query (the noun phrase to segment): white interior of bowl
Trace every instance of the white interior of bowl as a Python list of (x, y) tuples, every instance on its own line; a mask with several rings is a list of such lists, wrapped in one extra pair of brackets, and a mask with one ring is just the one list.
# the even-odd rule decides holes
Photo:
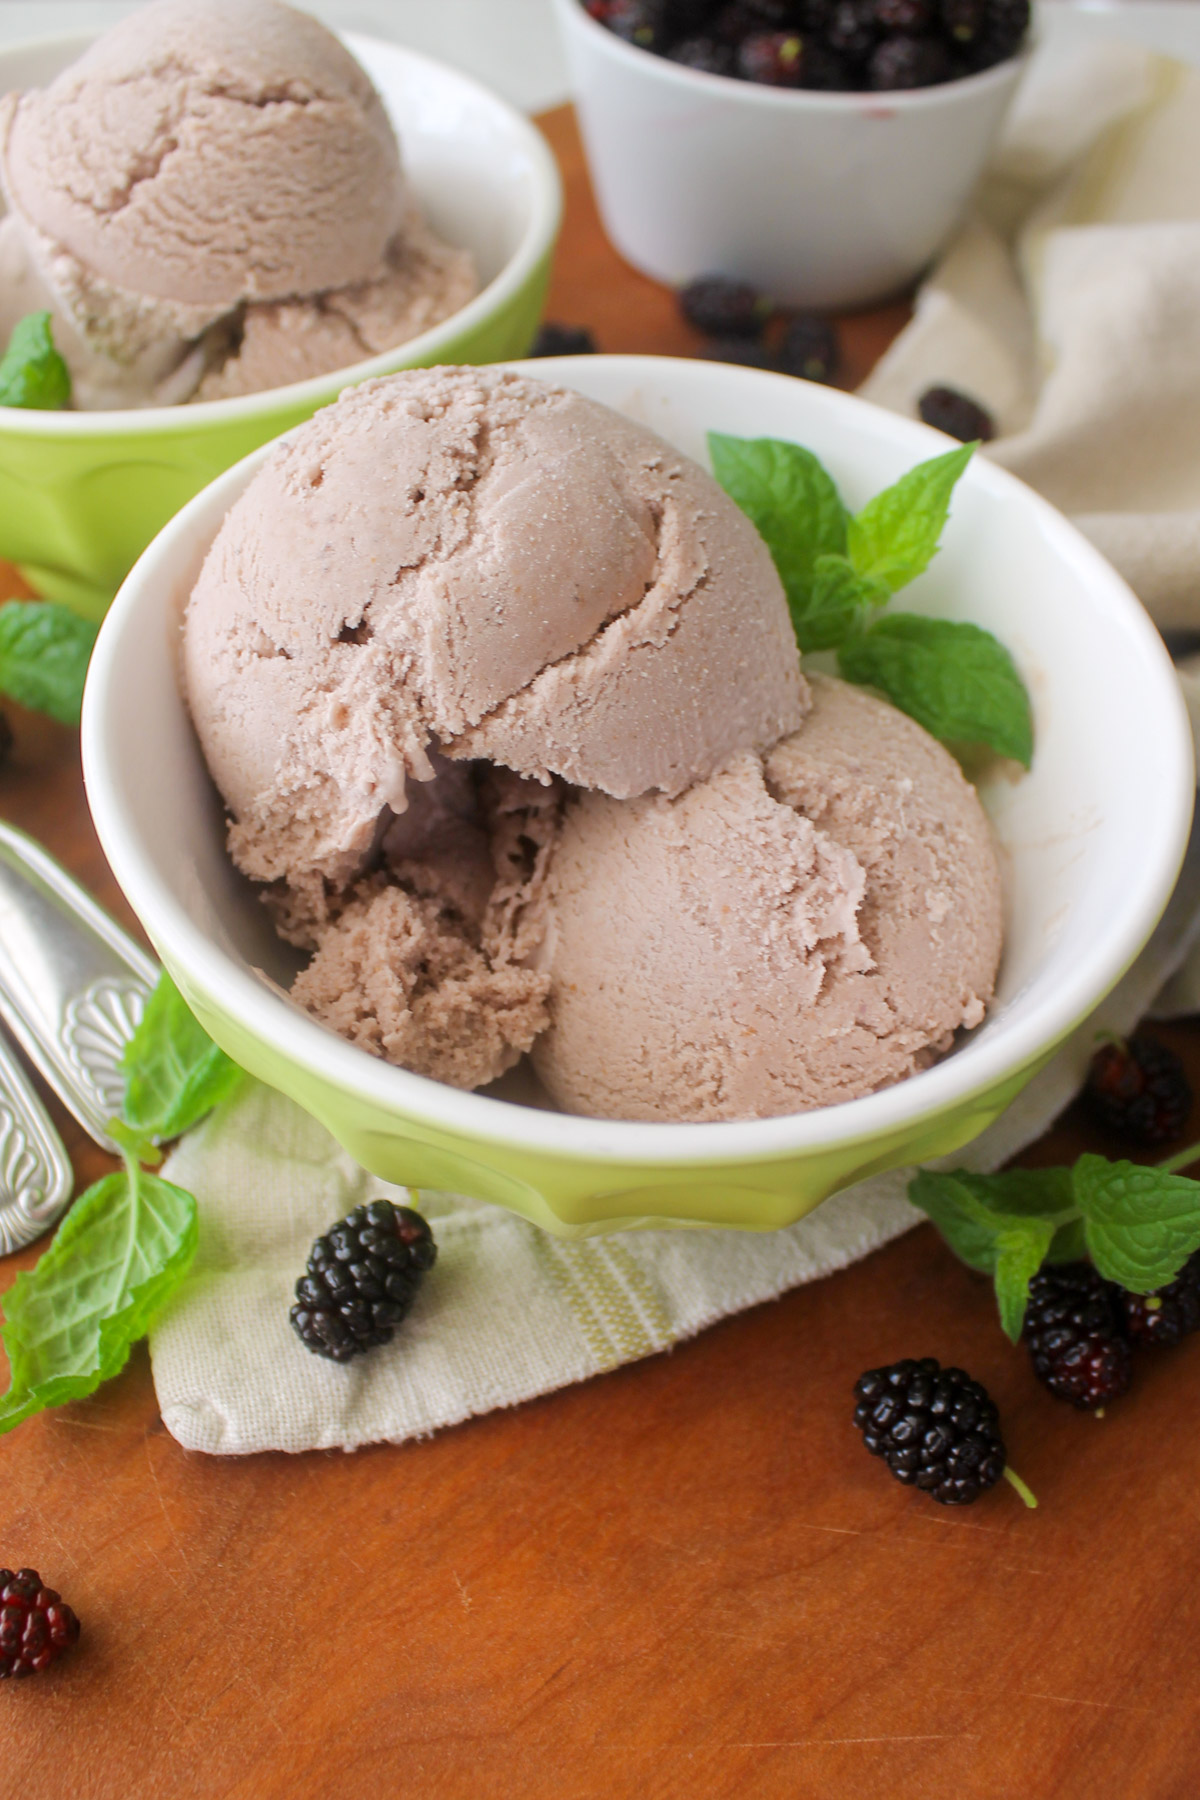
[[(549, 146), (529, 121), (495, 94), (444, 64), (393, 44), (351, 33), (344, 39), (382, 96), (399, 138), (403, 163), (428, 220), (446, 240), (473, 253), (482, 289), (468, 305), (402, 347), (406, 357), (436, 359), (440, 348), (488, 317), (521, 287), (554, 240), (561, 209), (561, 185)], [(179, 407), (79, 413), (5, 411), (3, 428), (37, 434), (134, 430), (187, 430), (212, 419), (232, 420), (283, 405), (317, 404), (342, 385), (382, 373), (395, 366), (395, 349), (335, 372), (261, 393)], [(88, 47), (94, 32), (40, 40), (0, 51), (0, 93), (45, 84)]]
[[(1003, 1080), (1065, 1034), (1113, 985), (1147, 939), (1169, 896), (1186, 844), (1193, 799), (1192, 739), (1174, 672), (1156, 631), (1123, 581), (1062, 517), (1016, 479), (977, 456), (958, 486), (941, 554), (901, 600), (905, 608), (973, 621), (992, 630), (1011, 649), (1032, 694), (1037, 748), (1031, 773), (996, 766), (980, 785), (1003, 854), (1007, 941), (997, 996), (987, 1020), (953, 1056), (894, 1088), (818, 1112), (744, 1123), (689, 1125), (615, 1123), (537, 1111), (487, 1096), (460, 1092), (374, 1060), (302, 1015), (258, 970), (286, 980), (293, 965), (271, 934), (250, 885), (235, 874), (224, 852), (223, 817), (179, 694), (176, 671), (180, 609), (220, 519), (269, 451), (260, 451), (227, 473), (184, 509), (142, 556), (113, 603), (94, 655), (83, 721), (84, 770), (95, 823), (116, 876), (151, 937), (219, 1004), (257, 1034), (332, 1082), (451, 1129), (579, 1156), (676, 1162), (803, 1151), (915, 1122)], [(704, 461), (707, 430), (797, 440), (822, 457), (852, 508), (947, 442), (940, 434), (832, 389), (728, 365), (654, 358), (590, 357), (516, 365), (615, 406)]]

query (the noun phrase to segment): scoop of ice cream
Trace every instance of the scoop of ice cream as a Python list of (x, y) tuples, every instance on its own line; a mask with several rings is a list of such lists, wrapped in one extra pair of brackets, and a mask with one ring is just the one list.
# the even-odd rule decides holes
[(543, 782), (555, 776), (623, 798), (655, 789), (674, 795), (745, 748), (763, 750), (799, 725), (808, 703), (784, 596), (770, 557), (754, 529), (708, 474), (642, 426), (570, 391), (495, 368), (410, 371), (354, 389), (281, 443), (225, 518), (192, 592), (183, 633), (186, 692), (209, 766), (234, 816), (229, 845), (239, 866), (256, 880), (343, 887), (361, 872), (385, 817), (405, 812), (411, 784), (433, 778), (432, 752), (453, 760), (482, 759)]
[(224, 398), (332, 371), (404, 342), (463, 305), (477, 286), (470, 256), (441, 244), (424, 224), (406, 188), (396, 139), (382, 103), (364, 72), (334, 35), (309, 15), (273, 0), (155, 0), (107, 32), (45, 89), (7, 96), (0, 104), (0, 174), (9, 211), (0, 224), (0, 328), (6, 335), (24, 311), (51, 309), (57, 341), (72, 373), (75, 405), (87, 409)]
[(415, 786), (408, 811), (393, 820), (381, 839), (382, 868), (354, 885), (348, 895), (326, 898), (324, 921), (313, 931), (317, 952), (293, 985), (292, 998), (329, 1027), (371, 1053), (457, 1087), (472, 1088), (490, 1082), (511, 1068), (546, 1027), (549, 975), (526, 966), (527, 953), (539, 937), (544, 888), (561, 810), (561, 793), (501, 771), (488, 772), (480, 782), (468, 766), (451, 766), (425, 787)]
[(155, 0), (109, 30), (47, 87), (11, 98), (4, 133), (5, 182), (13, 206), (28, 222), (102, 280), (143, 296), (226, 310), (244, 299), (275, 300), (367, 280), (381, 273), (387, 246), (403, 220), (404, 187), (396, 141), (381, 101), (355, 59), (319, 21), (275, 0)]
[(402, 231), (389, 248), (383, 276), (308, 299), (253, 303), (241, 313), (236, 343), (227, 355), (215, 357), (193, 393), (197, 401), (217, 400), (258, 392), (340, 369), (407, 342), (462, 308), (476, 294), (478, 283), (471, 255), (439, 240), (413, 206)]
[(957, 1028), (979, 1024), (994, 987), (1001, 946), (1001, 883), (990, 830), (976, 794), (947, 752), (912, 721), (861, 689), (815, 677), (812, 710), (802, 728), (763, 758), (745, 754), (677, 799), (655, 796), (620, 804), (598, 793), (578, 795), (568, 807), (544, 894), (540, 964), (551, 972), (551, 1026), (533, 1045), (534, 1066), (557, 1105), (578, 1113), (643, 1120), (731, 1120), (802, 1111), (857, 1097), (902, 1079), (947, 1049)]

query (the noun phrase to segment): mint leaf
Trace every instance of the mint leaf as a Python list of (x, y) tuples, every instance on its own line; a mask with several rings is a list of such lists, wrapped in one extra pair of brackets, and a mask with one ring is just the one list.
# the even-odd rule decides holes
[(0, 689), (22, 705), (39, 710), (66, 724), (79, 723), (85, 677), (98, 628), (59, 603), (12, 600), (0, 606)]
[(839, 670), (849, 681), (877, 688), (890, 701), (941, 741), (982, 744), (1029, 767), (1032, 757), (1032, 719), (1028, 695), (1009, 653), (990, 633), (975, 625), (905, 613), (888, 614), (839, 649)]
[(847, 525), (847, 544), (850, 561), (859, 574), (883, 581), (893, 593), (923, 572), (934, 556), (947, 518), (952, 491), (977, 446), (970, 444), (920, 464), (876, 496)]
[(1191, 1254), (1200, 1248), (1200, 1182), (1152, 1168), (1085, 1153), (1074, 1166), (1073, 1183), (1076, 1203), (1083, 1218), (1087, 1247), (1099, 1272), (1134, 1293), (1149, 1293), (1171, 1281)]
[(0, 362), (0, 406), (56, 411), (69, 405), (71, 397), (70, 376), (65, 362), (53, 343), (50, 312), (44, 311), (29, 314), (19, 320), (12, 332), (6, 352)]
[[(1056, 1230), (1046, 1260), (1052, 1263), (1057, 1263), (1086, 1260), (1088, 1255), (1087, 1244), (1083, 1219), (1076, 1216)], [(1062, 1174), (1069, 1177), (1069, 1172), (1063, 1169)]]
[(982, 1273), (993, 1274), (1001, 1225), (994, 1213), (972, 1193), (967, 1172), (936, 1173), (920, 1170), (908, 1185), (908, 1197), (911, 1203), (927, 1214), (955, 1254), (970, 1267)]
[(120, 1065), (127, 1079), (122, 1119), (143, 1137), (168, 1139), (181, 1135), (230, 1093), (242, 1072), (211, 1040), (192, 1014), (167, 972), (160, 976), (141, 1022), (127, 1046)]
[(890, 595), (885, 585), (857, 574), (844, 556), (823, 553), (814, 560), (809, 602), (802, 618), (792, 617), (801, 649), (805, 652), (836, 648), (855, 632), (865, 611), (885, 603)]
[(1014, 1343), (1021, 1337), (1030, 1281), (1048, 1255), (1057, 1232), (1074, 1217), (1072, 1178), (1066, 1169), (1014, 1170), (990, 1176), (959, 1170), (946, 1173), (919, 1171), (907, 1187), (910, 1201), (930, 1217), (953, 1251), (969, 1266), (993, 1277), (1003, 1329)]
[(34, 1269), (21, 1274), (3, 1299), (6, 1318), (2, 1334), (11, 1369), (11, 1388), (0, 1400), (0, 1433), (8, 1430), (39, 1410), (85, 1396), (124, 1367), (133, 1344), (146, 1333), (153, 1316), (181, 1280), (194, 1254), (197, 1238), (197, 1207), (192, 1195), (132, 1165), (126, 1171), (103, 1178), (79, 1198)]
[(798, 639), (803, 651), (835, 646), (838, 638), (829, 638), (816, 616), (810, 633), (809, 620), (813, 610), (814, 568), (819, 557), (844, 555), (847, 542), (847, 516), (835, 484), (816, 456), (800, 446), (776, 439), (742, 439), (713, 432), (707, 435), (714, 476), (755, 525), (770, 551), (786, 593)]
[(1030, 1283), (1048, 1254), (1055, 1229), (1053, 1222), (1046, 1219), (1026, 1218), (1019, 1229), (1006, 1229), (999, 1234), (993, 1276), (1002, 1329), (1013, 1344), (1020, 1342), (1028, 1301)]

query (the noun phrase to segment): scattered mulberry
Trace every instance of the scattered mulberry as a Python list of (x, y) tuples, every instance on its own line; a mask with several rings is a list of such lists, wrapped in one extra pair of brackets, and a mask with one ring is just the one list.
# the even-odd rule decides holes
[(758, 338), (771, 309), (769, 302), (750, 284), (718, 275), (697, 277), (680, 289), (678, 297), (681, 310), (689, 323), (699, 331), (716, 338)]
[(1093, 1054), (1084, 1091), (1084, 1103), (1097, 1122), (1112, 1132), (1143, 1146), (1161, 1146), (1179, 1137), (1186, 1123), (1192, 1104), (1192, 1090), (1180, 1058), (1161, 1041), (1143, 1033), (1136, 1033), (1126, 1041), (1116, 1040), (1105, 1043)]
[(1056, 1396), (1081, 1409), (1094, 1410), (1126, 1392), (1131, 1378), (1131, 1353), (1119, 1288), (1104, 1279), (1091, 1264), (1083, 1261), (1045, 1266), (1031, 1281), (1023, 1334), (1029, 1347), (1036, 1375)]
[(305, 1275), (295, 1284), (296, 1301), (289, 1314), (293, 1328), (312, 1352), (343, 1363), (373, 1348), (388, 1343), (411, 1308), (424, 1276), (436, 1261), (437, 1249), (427, 1221), (414, 1211), (382, 1200), (358, 1207), (313, 1243)]
[(55, 1590), (44, 1587), (37, 1571), (24, 1567), (15, 1573), (7, 1569), (0, 1569), (0, 1679), (24, 1677), (45, 1670), (79, 1639), (80, 1623), (72, 1609), (63, 1602)]
[(1004, 1475), (1006, 1459), (996, 1408), (984, 1388), (959, 1368), (942, 1369), (934, 1358), (908, 1359), (863, 1374), (855, 1385), (855, 1421), (871, 1454), (883, 1457), (897, 1480), (921, 1488), (942, 1504), (970, 1504)]
[(964, 443), (991, 440), (995, 434), (995, 426), (990, 414), (970, 397), (949, 386), (934, 386), (924, 391), (918, 402), (919, 415), (925, 423)]
[(1195, 1253), (1185, 1264), (1173, 1281), (1149, 1296), (1122, 1291), (1120, 1296), (1126, 1329), (1135, 1346), (1146, 1344), (1171, 1348), (1200, 1327), (1200, 1253)]
[(568, 355), (595, 354), (598, 346), (593, 335), (588, 328), (547, 321), (540, 326), (535, 342), (528, 353), (531, 358), (554, 357)]
[(826, 384), (834, 379), (839, 365), (838, 340), (832, 324), (825, 318), (815, 315), (800, 315), (790, 321), (780, 342), (777, 357), (778, 366), (788, 374)]

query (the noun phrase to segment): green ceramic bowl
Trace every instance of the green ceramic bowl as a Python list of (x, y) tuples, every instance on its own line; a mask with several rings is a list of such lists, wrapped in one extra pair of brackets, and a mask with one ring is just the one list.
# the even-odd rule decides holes
[[(147, 551), (119, 593), (98, 640), (84, 706), (84, 770), (94, 819), (112, 868), (164, 961), (206, 1027), (236, 1060), (320, 1118), (360, 1163), (386, 1179), (459, 1191), (503, 1204), (561, 1235), (652, 1223), (771, 1229), (792, 1222), (834, 1191), (875, 1172), (956, 1150), (990, 1123), (1117, 980), (1146, 940), (1171, 893), (1187, 837), (1193, 801), (1192, 740), (1175, 676), (1155, 629), (1121, 579), (1059, 514), (1007, 473), (977, 458), (959, 486), (941, 554), (905, 597), (914, 608), (991, 627), (1013, 651), (1033, 694), (1038, 749), (1029, 775), (998, 768), (980, 787), (1002, 850), (1007, 938), (997, 997), (987, 1020), (952, 1056), (894, 1088), (818, 1112), (742, 1123), (668, 1125), (591, 1120), (450, 1088), (372, 1059), (297, 1010), (284, 989), (294, 965), (224, 851), (224, 814), (204, 767), (175, 679), (180, 610), (219, 522), (263, 460), (258, 452), (192, 502)], [(567, 383), (638, 418), (701, 459), (706, 429), (800, 440), (819, 453), (855, 507), (920, 459), (946, 449), (941, 435), (829, 388), (726, 365), (644, 358), (589, 357), (525, 365), (528, 373)]]
[[(182, 506), (226, 468), (330, 401), (348, 384), (405, 367), (450, 363), (483, 363), (526, 354), (540, 318), (561, 211), (561, 186), (552, 156), (536, 128), (497, 96), (440, 63), (390, 44), (350, 34), (345, 41), (378, 87), (400, 136), (404, 163), (430, 222), (449, 241), (473, 251), (483, 286), (476, 298), (452, 317), (397, 349), (319, 378), (238, 399), (122, 412), (50, 413), (0, 407), (0, 558), (16, 563), (37, 591), (98, 619), (143, 548)], [(13, 47), (0, 54), (0, 91), (44, 84), (92, 41), (88, 33)]]

